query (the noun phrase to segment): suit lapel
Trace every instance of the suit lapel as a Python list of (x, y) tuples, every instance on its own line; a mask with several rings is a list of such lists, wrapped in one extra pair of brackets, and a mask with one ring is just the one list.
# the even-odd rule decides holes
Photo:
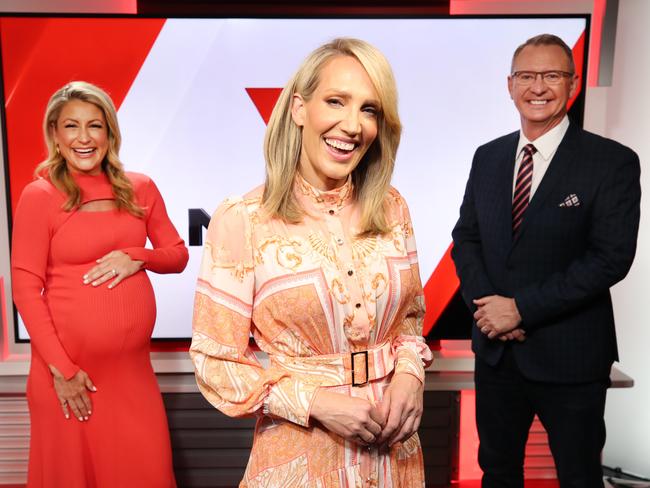
[(550, 163), (545, 174), (533, 196), (527, 209), (516, 239), (513, 243), (514, 246), (525, 232), (530, 222), (534, 220), (536, 214), (542, 207), (544, 202), (552, 190), (557, 187), (574, 156), (576, 139), (577, 139), (577, 129), (574, 124), (570, 124), (564, 137)]
[(499, 227), (497, 230), (500, 240), (505, 244), (510, 245), (512, 241), (512, 186), (514, 174), (514, 168), (519, 137), (519, 132), (515, 132), (508, 137), (499, 156), (497, 170), (499, 174), (496, 180), (499, 186), (497, 189), (497, 215), (501, 216), (497, 220)]

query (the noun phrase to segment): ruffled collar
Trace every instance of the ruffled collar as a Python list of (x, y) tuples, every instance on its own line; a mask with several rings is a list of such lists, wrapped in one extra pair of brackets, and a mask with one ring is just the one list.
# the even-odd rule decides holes
[(84, 204), (92, 201), (101, 200), (113, 200), (115, 199), (112, 186), (108, 179), (107, 175), (103, 172), (97, 175), (91, 175), (75, 172), (71, 172), (72, 177), (81, 190), (81, 200), (80, 204)]
[(310, 207), (323, 212), (337, 211), (353, 201), (354, 187), (351, 176), (349, 176), (345, 184), (340, 187), (327, 191), (320, 190), (309, 183), (297, 172), (294, 183), (294, 188), (297, 195), (302, 204), (309, 208)]

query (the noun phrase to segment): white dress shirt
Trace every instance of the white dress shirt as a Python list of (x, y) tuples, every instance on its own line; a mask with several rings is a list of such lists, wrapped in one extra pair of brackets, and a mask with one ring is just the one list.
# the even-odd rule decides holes
[(532, 199), (533, 195), (543, 178), (557, 149), (561, 142), (569, 126), (569, 120), (566, 114), (561, 122), (556, 126), (532, 142), (528, 140), (522, 131), (520, 131), (520, 136), (516, 154), (517, 154), (512, 185), (513, 197), (517, 174), (523, 158), (523, 147), (531, 142), (537, 150), (533, 156), (533, 171), (530, 198)]

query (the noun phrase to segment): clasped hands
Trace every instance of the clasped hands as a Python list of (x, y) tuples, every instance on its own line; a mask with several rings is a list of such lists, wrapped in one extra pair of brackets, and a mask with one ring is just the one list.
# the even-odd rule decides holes
[(478, 307), (473, 316), (480, 331), (490, 339), (497, 338), (502, 341), (517, 340), (521, 342), (525, 340), (525, 330), (518, 327), (521, 322), (521, 318), (514, 299), (497, 295), (490, 295), (472, 301)]
[(391, 446), (397, 442), (405, 441), (415, 433), (419, 426), (423, 408), (423, 384), (413, 375), (406, 373), (398, 373), (393, 376), (381, 403), (375, 405), (366, 399), (344, 395), (324, 388), (319, 389), (313, 402), (311, 418), (317, 420), (327, 429), (350, 441), (364, 445)]
[(95, 261), (98, 263), (83, 276), (83, 282), (85, 285), (90, 284), (95, 287), (100, 285), (112, 279), (114, 280), (109, 284), (108, 289), (113, 288), (126, 278), (132, 275), (141, 269), (143, 262), (138, 260), (134, 260), (127, 254), (122, 251), (114, 250)]

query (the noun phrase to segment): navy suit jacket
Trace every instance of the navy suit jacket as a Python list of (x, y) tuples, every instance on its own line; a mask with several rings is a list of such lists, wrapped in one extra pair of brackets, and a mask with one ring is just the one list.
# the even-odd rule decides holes
[[(517, 237), (513, 239), (511, 210), (513, 175), (519, 131), (480, 146), (475, 154), (458, 221), (452, 233), (454, 244), (452, 255), (461, 283), (461, 292), (468, 306), (474, 311), (473, 299), (494, 294), (514, 298), (522, 318), (521, 326), (526, 332), (526, 341), (509, 343), (522, 374), (530, 380), (558, 383), (574, 383), (606, 379), (609, 375), (611, 366), (618, 357), (613, 312), (609, 288), (625, 277), (634, 259), (640, 213), (640, 166), (638, 156), (630, 149), (616, 142), (585, 131), (571, 123), (529, 205)], [(472, 346), (474, 353), (491, 365), (498, 364), (506, 344), (498, 339), (490, 340), (474, 325), (472, 335)], [(560, 206), (569, 195), (576, 195), (580, 205)]]

